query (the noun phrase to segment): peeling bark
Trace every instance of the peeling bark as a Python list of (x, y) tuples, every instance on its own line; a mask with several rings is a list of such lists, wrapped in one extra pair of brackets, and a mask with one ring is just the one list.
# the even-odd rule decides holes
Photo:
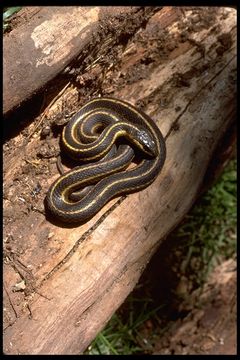
[[(79, 88), (68, 86), (57, 100), (49, 105), (38, 118), (4, 145), (4, 243), (5, 247), (4, 280), (5, 285), (4, 300), (5, 317), (4, 350), (6, 354), (78, 354), (84, 350), (104, 326), (134, 287), (147, 264), (159, 245), (186, 214), (196, 198), (212, 155), (221, 138), (236, 118), (236, 10), (228, 8), (185, 8), (166, 7), (153, 11), (142, 27), (137, 27), (126, 40), (126, 34), (119, 34), (119, 40), (109, 47), (102, 62), (98, 57), (102, 47), (98, 44), (95, 52), (85, 58), (85, 66), (76, 77)], [(55, 121), (63, 102), (75, 110), (91, 96), (97, 96), (101, 93), (120, 98), (140, 107), (153, 118), (165, 136), (167, 149), (167, 158), (162, 172), (151, 186), (140, 192), (111, 201), (92, 219), (82, 226), (70, 228), (57, 226), (47, 221), (44, 214), (39, 211), (48, 187), (58, 175), (54, 161), (58, 148), (58, 139), (51, 134), (43, 136), (43, 129)], [(127, 20), (132, 24), (137, 23), (138, 12)]]

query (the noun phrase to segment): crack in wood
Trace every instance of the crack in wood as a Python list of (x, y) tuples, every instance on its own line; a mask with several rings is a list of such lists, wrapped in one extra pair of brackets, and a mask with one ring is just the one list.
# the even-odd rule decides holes
[(11, 322), (10, 320), (9, 324), (3, 329), (5, 330), (10, 326), (12, 326), (16, 321), (18, 317), (18, 315), (11, 300), (11, 298), (7, 290), (7, 288), (4, 281), (3, 282), (3, 286), (9, 301), (11, 307), (14, 313), (15, 317), (15, 319)]
[(201, 87), (199, 91), (191, 98), (182, 111), (173, 122), (165, 137), (165, 141), (167, 139), (172, 132), (176, 131), (176, 127), (177, 129), (179, 125), (178, 122), (179, 120), (182, 116), (187, 110), (189, 106), (199, 95), (202, 91), (203, 90), (221, 73), (236, 57), (236, 55), (234, 55), (225, 65), (225, 66), (220, 69), (203, 87)]
[[(48, 279), (65, 264), (68, 260), (75, 252), (81, 243), (87, 239), (93, 232), (105, 219), (109, 214), (113, 211), (123, 202), (126, 197), (127, 196), (123, 196), (105, 213), (100, 217), (98, 221), (79, 238), (76, 242), (72, 248), (58, 264), (47, 274), (41, 282), (38, 287), (41, 287), (44, 282)], [(226, 65), (219, 70), (194, 96), (187, 104), (183, 110), (174, 121), (172, 125), (167, 133), (165, 137), (165, 141), (169, 136), (174, 130), (178, 124), (178, 121), (187, 110), (189, 106), (210, 83), (229, 65), (234, 58), (236, 58), (235, 54), (226, 64)]]
[[(47, 299), (47, 300), (51, 300), (51, 299), (38, 292), (37, 289), (41, 287), (46, 280), (47, 280), (63, 266), (76, 251), (80, 244), (87, 239), (98, 226), (104, 221), (107, 216), (111, 213), (125, 200), (127, 196), (122, 196), (119, 200), (98, 219), (95, 224), (86, 231), (76, 242), (72, 248), (58, 264), (48, 273), (40, 283), (40, 284), (33, 289), (32, 290), (39, 295)], [(9, 295), (6, 289), (5, 289), (10, 303), (16, 316), (14, 321), (8, 324), (4, 329), (4, 331), (9, 327), (15, 324), (17, 320), (18, 316), (14, 308)], [(20, 277), (23, 278), (26, 282), (26, 280), (23, 275), (19, 273), (17, 268), (15, 264), (13, 263), (13, 259), (11, 259), (12, 265), (17, 272), (18, 272)], [(26, 305), (29, 311), (29, 319), (33, 319), (32, 314), (29, 303), (26, 304)], [(91, 304), (84, 312), (83, 314), (87, 312), (87, 310), (94, 304)], [(4, 283), (4, 288), (5, 288), (5, 284)]]
[[(34, 287), (35, 279), (31, 271), (31, 270), (28, 269), (26, 265), (23, 264), (20, 260), (16, 258), (16, 254), (5, 249), (5, 256), (9, 259), (10, 263), (10, 265), (13, 269), (25, 283), (26, 285), (26, 289), (23, 291), (26, 292), (26, 290), (28, 287), (30, 291), (35, 288)], [(22, 272), (23, 270), (25, 273), (25, 274)], [(21, 271), (20, 269), (21, 267)]]
[(100, 224), (105, 220), (107, 216), (111, 213), (124, 201), (127, 196), (122, 196), (119, 200), (98, 219), (95, 224), (88, 229), (76, 242), (71, 249), (57, 265), (47, 274), (37, 287), (37, 288), (41, 287), (43, 283), (47, 280), (57, 271), (63, 266), (76, 251), (80, 244), (87, 239)]
[[(161, 11), (162, 7), (157, 6), (150, 7), (140, 7), (129, 15), (125, 13), (124, 18), (122, 14), (115, 15), (107, 20), (101, 19), (99, 26), (99, 30), (94, 34), (91, 42), (81, 50), (81, 53), (76, 55), (66, 67), (62, 71), (62, 73), (74, 78), (76, 76), (90, 70), (92, 66), (105, 57), (108, 53), (113, 51), (114, 46), (121, 44), (126, 38), (128, 43), (142, 27), (144, 28), (155, 13)], [(128, 29), (128, 20), (133, 17), (134, 14), (138, 22), (132, 22), (130, 27)], [(113, 25), (113, 21), (115, 21), (114, 27)]]

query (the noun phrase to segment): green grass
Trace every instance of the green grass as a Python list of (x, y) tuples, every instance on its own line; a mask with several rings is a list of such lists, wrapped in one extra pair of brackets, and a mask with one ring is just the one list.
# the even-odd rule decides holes
[[(219, 180), (199, 201), (185, 218), (184, 222), (178, 230), (177, 235), (178, 238), (185, 238), (182, 245), (188, 249), (184, 259), (181, 265), (181, 269), (187, 276), (195, 274), (194, 280), (197, 286), (202, 285), (212, 268), (223, 260), (232, 257), (236, 250), (236, 234), (237, 214), (236, 210), (237, 204), (237, 190), (236, 183), (237, 179), (236, 168), (236, 161), (235, 159), (230, 162)], [(194, 263), (194, 266), (190, 265)]]
[[(233, 257), (236, 253), (236, 230), (237, 218), (236, 211), (237, 203), (236, 168), (237, 166), (236, 159), (230, 161), (217, 183), (199, 199), (182, 223), (170, 236), (174, 240), (169, 254), (169, 258), (174, 265), (176, 273), (183, 275), (191, 281), (192, 286), (191, 291), (202, 286), (206, 280), (209, 273), (215, 265), (229, 258)], [(168, 305), (167, 301), (155, 306), (151, 297), (143, 298), (136, 298), (131, 294), (120, 309), (113, 316), (103, 331), (99, 333), (96, 338), (89, 347), (85, 354), (93, 355), (108, 354), (122, 355), (144, 354), (151, 353), (152, 347), (152, 343), (155, 338), (154, 331), (150, 331), (147, 336), (143, 336), (142, 330), (147, 321), (151, 321), (153, 323), (162, 324), (160, 318), (162, 309), (165, 314)], [(164, 327), (161, 327), (161, 333), (164, 333)], [(175, 291), (170, 291), (173, 295)], [(127, 306), (127, 311), (123, 309)], [(147, 289), (146, 293), (150, 293)]]
[[(127, 300), (128, 306), (128, 318), (123, 321), (119, 315), (115, 314), (112, 317), (110, 321), (103, 331), (99, 333), (95, 340), (94, 340), (85, 353), (89, 355), (99, 355), (103, 354), (108, 355), (126, 355), (146, 353), (152, 349), (151, 343), (141, 334), (139, 330), (146, 320), (148, 320), (155, 316), (161, 305), (157, 308), (149, 310), (149, 304), (153, 301), (150, 299), (136, 299), (130, 295)], [(136, 304), (140, 306), (139, 311), (136, 311)]]
[(4, 32), (10, 29), (10, 27), (9, 22), (12, 16), (16, 13), (22, 9), (22, 7), (7, 7), (3, 9), (3, 30)]

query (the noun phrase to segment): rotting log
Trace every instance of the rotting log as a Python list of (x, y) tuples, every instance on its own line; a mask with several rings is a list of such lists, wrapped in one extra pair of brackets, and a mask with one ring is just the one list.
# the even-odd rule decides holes
[(27, 7), (22, 9), (17, 16), (23, 21), (7, 35), (3, 38), (3, 87), (4, 93), (3, 110), (5, 114), (17, 107), (23, 102), (41, 89), (60, 72), (66, 67), (68, 63), (78, 55), (82, 56), (87, 51), (94, 51), (94, 45), (100, 42), (102, 47), (104, 42), (99, 36), (100, 24), (106, 27), (114, 21), (114, 29), (117, 33), (123, 25), (123, 18), (130, 18), (135, 15), (138, 20), (137, 26), (141, 26), (141, 19), (144, 19), (145, 10), (138, 7), (90, 7), (70, 6), (53, 7)]
[[(12, 159), (9, 143), (4, 155), (4, 184), (7, 189), (4, 199), (4, 229), (5, 252), (4, 275), (4, 313), (5, 317), (4, 352), (8, 354), (78, 354), (84, 350), (104, 326), (134, 287), (144, 269), (159, 245), (167, 235), (181, 220), (194, 202), (202, 183), (203, 178), (215, 148), (226, 131), (236, 118), (236, 10), (229, 8), (178, 8), (166, 7), (153, 13), (143, 27), (135, 31), (116, 55), (117, 64), (107, 67), (102, 83), (102, 93), (124, 99), (140, 107), (156, 121), (166, 139), (167, 157), (162, 172), (151, 186), (138, 193), (112, 200), (92, 219), (80, 227), (67, 228), (54, 225), (47, 221), (44, 214), (36, 212), (34, 208), (27, 208), (26, 193), (22, 193), (23, 187), (32, 186), (31, 177), (27, 171), (26, 159), (36, 167), (46, 164), (46, 171), (36, 175), (42, 190), (37, 202), (41, 204), (49, 186), (58, 175), (49, 160), (36, 158), (34, 151), (46, 140), (41, 140), (39, 132), (19, 153), (13, 167), (8, 165)], [(101, 74), (104, 69), (104, 63), (89, 70)], [(25, 134), (19, 134), (13, 141), (16, 148)], [(11, 222), (11, 210), (17, 215)]]

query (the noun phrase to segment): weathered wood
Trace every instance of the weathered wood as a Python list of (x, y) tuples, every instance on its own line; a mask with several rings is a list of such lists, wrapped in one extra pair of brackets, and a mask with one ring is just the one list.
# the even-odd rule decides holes
[(30, 7), (22, 9), (17, 16), (24, 19), (27, 15), (28, 21), (23, 21), (23, 26), (18, 26), (9, 33), (4, 36), (3, 43), (3, 91), (4, 95), (3, 108), (4, 113), (8, 112), (21, 104), (25, 100), (29, 98), (57, 75), (74, 58), (83, 51), (84, 47), (91, 42), (99, 30), (100, 19), (113, 17), (120, 13), (130, 16), (134, 12), (134, 8), (128, 7), (65, 7)]
[[(81, 227), (65, 228), (54, 225), (46, 221), (45, 216), (30, 209), (27, 216), (23, 214), (11, 224), (11, 235), (14, 240), (6, 251), (6, 263), (4, 269), (6, 327), (4, 335), (4, 352), (10, 354), (77, 354), (85, 349), (134, 287), (147, 263), (161, 242), (183, 217), (193, 203), (213, 152), (219, 140), (236, 116), (235, 96), (236, 92), (236, 11), (230, 8), (180, 9), (167, 7), (157, 12), (148, 20), (147, 25), (130, 40), (122, 53), (119, 67), (105, 73), (114, 83), (107, 88), (105, 92), (137, 105), (139, 100), (148, 114), (156, 121), (166, 138), (167, 158), (162, 172), (155, 182), (145, 190), (109, 203), (92, 219)], [(5, 158), (5, 181), (10, 184), (19, 174), (25, 154), (20, 152), (20, 159), (11, 170), (7, 165), (10, 155)], [(13, 206), (17, 214), (21, 209), (18, 199), (22, 193), (15, 195), (15, 202), (11, 200), (11, 190), (3, 202), (6, 219), (9, 208)], [(182, 28), (198, 15), (200, 21), (198, 31), (191, 33), (184, 40)], [(162, 57), (152, 49), (153, 33), (158, 45), (163, 41), (162, 33), (163, 29), (173, 42), (163, 43), (161, 50)], [(12, 286), (21, 280), (19, 273), (24, 273), (28, 294), (25, 288), (25, 297), (19, 292), (12, 293)], [(40, 202), (54, 178), (58, 176), (56, 171), (52, 177), (38, 176), (43, 192)], [(137, 70), (137, 77), (120, 87), (121, 75), (128, 74), (129, 70)], [(37, 136), (26, 146), (25, 153), (31, 155), (40, 140)], [(9, 232), (5, 236), (5, 242), (11, 242)], [(29, 268), (23, 269), (20, 265), (19, 260)], [(211, 17), (206, 24), (205, 19), (211, 12)], [(32, 314), (26, 306), (26, 298)], [(155, 55), (157, 60), (151, 62)], [(185, 16), (181, 18), (182, 10)]]

